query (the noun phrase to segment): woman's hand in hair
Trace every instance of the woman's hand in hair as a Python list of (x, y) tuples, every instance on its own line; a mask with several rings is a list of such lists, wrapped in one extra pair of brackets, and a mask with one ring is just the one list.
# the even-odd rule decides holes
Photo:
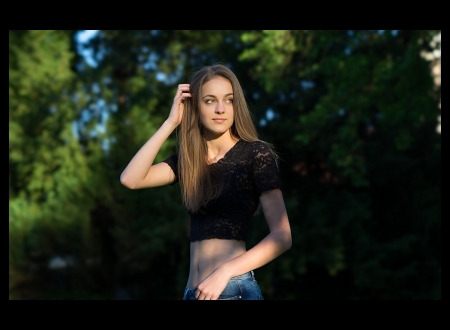
[(177, 90), (176, 94), (174, 98), (172, 107), (169, 116), (167, 120), (171, 123), (177, 126), (181, 123), (182, 118), (184, 109), (185, 109), (185, 98), (190, 97), (191, 97), (190, 91), (189, 87), (191, 86), (188, 84), (179, 84)]

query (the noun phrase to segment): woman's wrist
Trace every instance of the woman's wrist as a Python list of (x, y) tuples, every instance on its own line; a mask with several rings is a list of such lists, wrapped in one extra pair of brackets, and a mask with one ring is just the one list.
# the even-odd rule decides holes
[(164, 123), (168, 125), (170, 127), (174, 129), (179, 125), (176, 123), (175, 123), (168, 118), (169, 119), (166, 119)]
[(226, 275), (229, 280), (236, 275), (233, 274), (233, 271), (231, 265), (230, 266), (229, 262), (227, 262), (219, 266), (218, 270), (224, 274)]

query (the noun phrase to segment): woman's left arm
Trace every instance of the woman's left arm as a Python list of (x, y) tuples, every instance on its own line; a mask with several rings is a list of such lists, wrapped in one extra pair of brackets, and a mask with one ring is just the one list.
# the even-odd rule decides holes
[(292, 243), (291, 232), (289, 221), (282, 193), (280, 189), (272, 189), (261, 194), (260, 199), (265, 218), (269, 227), (270, 233), (256, 245), (241, 255), (225, 263), (218, 268), (199, 285), (197, 289), (200, 293), (197, 299), (210, 299), (214, 300), (218, 298), (228, 282), (232, 277), (243, 274), (249, 271), (263, 266), (273, 260), (291, 247)]

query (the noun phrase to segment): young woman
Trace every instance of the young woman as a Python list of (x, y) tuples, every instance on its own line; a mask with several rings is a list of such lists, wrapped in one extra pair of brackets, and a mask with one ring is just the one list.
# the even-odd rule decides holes
[[(259, 139), (239, 81), (233, 72), (226, 65), (217, 64), (201, 68), (192, 75), (190, 84), (179, 84), (168, 118), (151, 138), (137, 152), (121, 175), (121, 183), (132, 190), (180, 183), (183, 203), (191, 218), (190, 239), (190, 270), (186, 288), (183, 296), (183, 300), (264, 300), (259, 285), (255, 279), (253, 270), (267, 264), (291, 247), (291, 230), (281, 190), (276, 154), (271, 150), (271, 145)], [(260, 204), (271, 233), (248, 251), (245, 244), (251, 219)], [(159, 164), (152, 164), (163, 143), (177, 127), (179, 128), (177, 152)]]

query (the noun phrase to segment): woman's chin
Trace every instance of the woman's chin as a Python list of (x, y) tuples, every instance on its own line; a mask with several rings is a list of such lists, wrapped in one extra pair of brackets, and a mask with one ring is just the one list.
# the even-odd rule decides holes
[(218, 138), (224, 135), (224, 134), (229, 133), (229, 129), (220, 130), (216, 129), (214, 130), (207, 130), (204, 135), (206, 139), (213, 139)]

